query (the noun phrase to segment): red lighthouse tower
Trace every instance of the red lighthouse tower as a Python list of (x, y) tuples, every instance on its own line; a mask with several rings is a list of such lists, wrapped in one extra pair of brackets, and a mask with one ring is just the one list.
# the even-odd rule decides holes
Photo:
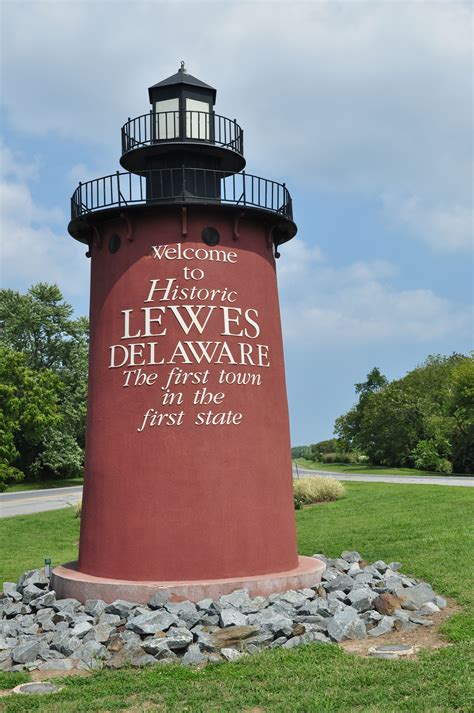
[(214, 113), (216, 90), (187, 73), (183, 64), (178, 73), (149, 88), (150, 112), (126, 122), (122, 129), (122, 171), (79, 185), (72, 198), (71, 236), (86, 244), (91, 258), (90, 361), (85, 478), (79, 561), (55, 569), (54, 586), (62, 597), (145, 600), (160, 587), (168, 590), (172, 598), (196, 600), (246, 587), (255, 595), (312, 585), (318, 582), (325, 565), (311, 558), (297, 557), (289, 432), (282, 343), (275, 266), (279, 245), (296, 235), (290, 195), (284, 184), (244, 173), (243, 132), (237, 122)]

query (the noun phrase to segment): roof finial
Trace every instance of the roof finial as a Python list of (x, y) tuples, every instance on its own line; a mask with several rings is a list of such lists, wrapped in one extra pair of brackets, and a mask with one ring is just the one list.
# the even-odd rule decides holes
[(186, 63), (182, 60), (180, 63), (180, 67), (179, 72), (182, 73), (186, 73), (185, 64)]

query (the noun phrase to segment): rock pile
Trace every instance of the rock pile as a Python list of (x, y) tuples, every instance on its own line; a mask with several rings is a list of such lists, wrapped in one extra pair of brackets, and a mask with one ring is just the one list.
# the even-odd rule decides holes
[(232, 660), (265, 648), (281, 647), (289, 649), (308, 642), (331, 643), (347, 639), (376, 638), (393, 630), (406, 631), (433, 623), (428, 617), (446, 606), (446, 601), (435, 593), (430, 585), (399, 573), (401, 563), (377, 561), (368, 565), (357, 552), (343, 552), (340, 558), (330, 560), (315, 554), (328, 564), (320, 585), (311, 588), (251, 598), (247, 590), (237, 590), (214, 601), (208, 598), (198, 602), (169, 602), (165, 593), (158, 591), (145, 606), (121, 600), (108, 604), (100, 600), (89, 600), (82, 604), (74, 599), (57, 599), (43, 570), (32, 570), (22, 575), (17, 584), (5, 582), (0, 603), (0, 671), (30, 670), (65, 671), (73, 668), (94, 670), (103, 667), (144, 666), (177, 661), (185, 665), (195, 665), (224, 660)]

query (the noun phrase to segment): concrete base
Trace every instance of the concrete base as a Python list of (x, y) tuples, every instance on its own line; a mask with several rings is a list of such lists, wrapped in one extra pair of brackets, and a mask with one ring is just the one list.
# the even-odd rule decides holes
[(101, 599), (109, 603), (118, 599), (145, 604), (156, 591), (167, 591), (170, 601), (182, 601), (187, 600), (195, 602), (205, 598), (217, 599), (222, 595), (238, 589), (248, 589), (251, 596), (267, 596), (272, 593), (312, 587), (318, 584), (325, 569), (325, 564), (320, 560), (310, 557), (299, 557), (298, 567), (293, 570), (256, 576), (196, 581), (163, 581), (159, 582), (118, 580), (96, 577), (77, 571), (77, 562), (73, 562), (57, 567), (53, 570), (51, 587), (56, 591), (57, 598), (75, 598), (83, 603), (88, 599)]

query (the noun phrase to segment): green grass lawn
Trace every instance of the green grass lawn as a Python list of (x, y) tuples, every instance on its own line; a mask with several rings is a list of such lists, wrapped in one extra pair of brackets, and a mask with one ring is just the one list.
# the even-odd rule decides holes
[(19, 492), (31, 490), (39, 490), (83, 485), (84, 480), (81, 476), (80, 478), (75, 478), (56, 480), (34, 481), (24, 481), (20, 483), (12, 484), (8, 485), (5, 492)]
[[(300, 553), (310, 555), (318, 551), (334, 557), (344, 549), (358, 549), (366, 559), (401, 560), (404, 566), (402, 571), (429, 581), (439, 593), (457, 600), (465, 610), (445, 624), (444, 632), (453, 645), (432, 653), (423, 652), (416, 661), (391, 661), (364, 659), (347, 654), (334, 645), (309, 645), (293, 651), (272, 650), (233, 663), (215, 664), (199, 672), (174, 665), (162, 666), (144, 670), (103, 671), (86, 678), (61, 678), (65, 690), (54, 696), (7, 697), (0, 699), (5, 711), (48, 711), (60, 713), (74, 711), (156, 710), (202, 712), (240, 711), (248, 713), (268, 711), (325, 713), (331, 711), (367, 712), (423, 711), (427, 713), (473, 710), (469, 689), (469, 674), (473, 659), (473, 603), (472, 568), (473, 534), (471, 525), (474, 493), (464, 488), (366, 483), (349, 483), (345, 500), (305, 508), (297, 513)], [(40, 565), (45, 555), (51, 555), (56, 563), (75, 558), (79, 524), (70, 509), (0, 520), (0, 539), (3, 549), (1, 572), (3, 578), (14, 579), (27, 568)], [(25, 674), (1, 674), (6, 688), (25, 679)]]
[[(380, 466), (375, 466), (364, 464), (329, 464), (311, 461), (304, 458), (292, 459), (301, 467), (306, 469), (358, 474), (381, 475), (419, 476), (443, 476), (444, 474), (434, 472), (424, 471), (413, 468), (400, 468)], [(453, 473), (449, 476), (463, 477), (463, 474), (457, 474)]]

